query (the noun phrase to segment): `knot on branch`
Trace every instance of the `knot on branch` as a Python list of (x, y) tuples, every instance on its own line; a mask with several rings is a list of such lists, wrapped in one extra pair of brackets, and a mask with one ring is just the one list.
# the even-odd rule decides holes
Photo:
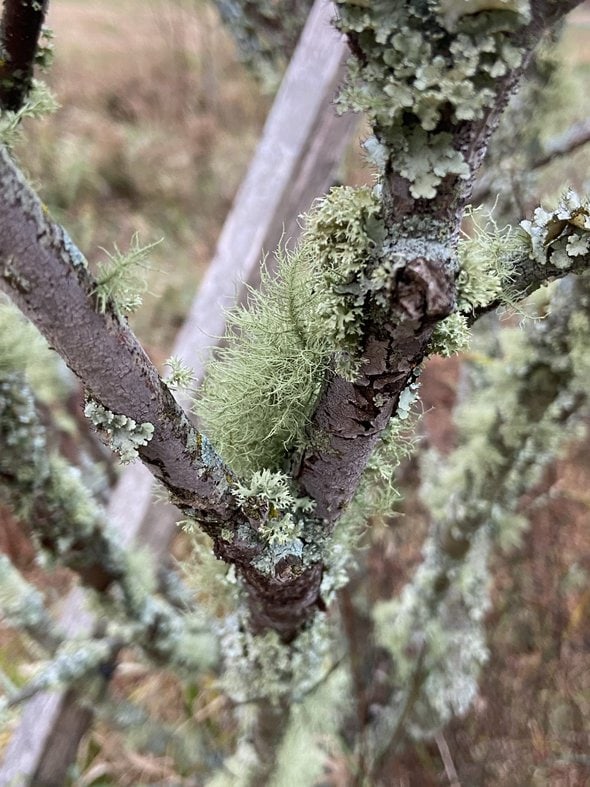
[(440, 262), (433, 262), (421, 257), (410, 262), (403, 270), (398, 287), (398, 302), (410, 319), (422, 322), (437, 321), (449, 315), (453, 310), (455, 303), (455, 290), (453, 282), (448, 270)]

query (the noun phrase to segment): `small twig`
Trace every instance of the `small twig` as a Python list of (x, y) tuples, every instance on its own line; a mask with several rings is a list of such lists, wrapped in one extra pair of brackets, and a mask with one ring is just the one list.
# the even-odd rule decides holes
[(442, 732), (438, 732), (435, 737), (435, 739), (445, 770), (447, 776), (451, 787), (461, 787), (461, 786), (448, 744)]
[(16, 111), (21, 107), (30, 89), (38, 44), (49, 0), (5, 0), (3, 16), (0, 25), (0, 109)]
[(556, 158), (570, 154), (590, 141), (590, 118), (587, 118), (574, 124), (562, 134), (554, 138), (548, 142), (544, 151), (531, 163), (531, 169), (535, 169), (540, 168), (550, 163)]
[[(570, 154), (579, 148), (590, 142), (590, 118), (587, 118), (572, 125), (565, 131), (548, 142), (538, 156), (528, 163), (529, 172), (542, 168), (556, 159)], [(483, 174), (474, 189), (472, 197), (473, 204), (480, 204), (489, 197), (493, 189), (496, 176), (495, 171), (488, 171)]]

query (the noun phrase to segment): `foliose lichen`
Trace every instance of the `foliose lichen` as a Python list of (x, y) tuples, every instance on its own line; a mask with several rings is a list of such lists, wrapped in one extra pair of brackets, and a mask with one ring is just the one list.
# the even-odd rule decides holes
[(84, 413), (94, 425), (99, 432), (104, 434), (108, 442), (114, 451), (118, 453), (123, 463), (130, 462), (138, 458), (138, 448), (147, 445), (154, 433), (154, 425), (148, 422), (138, 424), (135, 420), (128, 416), (121, 414), (115, 414), (94, 400), (89, 400), (84, 409)]
[(511, 42), (511, 34), (530, 19), (529, 2), (438, 2), (434, 0), (395, 3), (378, 2), (369, 4), (338, 0), (340, 29), (351, 37), (356, 57), (350, 61), (348, 80), (338, 99), (342, 108), (366, 112), (375, 129), (378, 143), (386, 148), (386, 158), (391, 157), (398, 172), (409, 181), (411, 194), (416, 198), (433, 199), (443, 178), (450, 174), (468, 178), (469, 169), (461, 151), (454, 149), (451, 135), (441, 121), (456, 123), (481, 119), (495, 101), (498, 79), (519, 66), (522, 60), (522, 51)]
[(557, 269), (566, 270), (572, 266), (574, 257), (590, 253), (590, 203), (588, 198), (582, 198), (570, 189), (561, 200), (556, 209), (548, 211), (540, 207), (535, 210), (532, 220), (522, 221), (520, 225), (530, 242), (530, 258), (541, 265), (546, 265), (548, 258)]

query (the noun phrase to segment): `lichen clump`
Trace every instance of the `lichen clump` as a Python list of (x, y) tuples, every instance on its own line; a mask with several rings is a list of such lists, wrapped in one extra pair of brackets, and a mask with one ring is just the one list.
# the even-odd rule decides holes
[(550, 257), (551, 263), (560, 270), (566, 270), (572, 266), (573, 258), (590, 253), (590, 201), (579, 197), (573, 190), (568, 190), (554, 211), (547, 211), (540, 207), (536, 209), (532, 220), (521, 222), (521, 227), (530, 240), (530, 258), (544, 266)]
[(154, 428), (153, 424), (146, 422), (138, 424), (133, 418), (122, 414), (116, 414), (90, 399), (85, 406), (84, 413), (95, 426), (99, 432), (104, 434), (113, 450), (118, 453), (123, 463), (131, 462), (138, 457), (138, 448), (147, 445), (153, 436)]
[(469, 168), (460, 151), (455, 149), (448, 124), (480, 120), (495, 101), (498, 79), (520, 65), (523, 53), (510, 41), (510, 35), (529, 19), (528, 2), (436, 2), (432, 0), (398, 3), (355, 3), (338, 0), (340, 29), (351, 37), (354, 51), (360, 50), (363, 56), (355, 58), (349, 63), (349, 78), (338, 99), (343, 108), (367, 113), (376, 131), (376, 136), (394, 162), (396, 170), (410, 182), (410, 191), (415, 198), (434, 199), (441, 180), (449, 174), (468, 178)]
[(238, 309), (229, 315), (227, 343), (210, 365), (196, 408), (207, 434), (225, 460), (236, 472), (247, 475), (263, 468), (281, 470), (288, 455), (305, 445), (307, 426), (317, 400), (325, 373), (331, 368), (350, 380), (358, 374), (365, 301), (373, 285), (368, 279), (370, 268), (378, 258), (384, 233), (377, 200), (371, 189), (338, 188), (317, 204), (307, 218), (306, 229), (294, 252), (278, 251), (274, 276), (263, 266), (261, 291), (250, 290), (248, 307)]

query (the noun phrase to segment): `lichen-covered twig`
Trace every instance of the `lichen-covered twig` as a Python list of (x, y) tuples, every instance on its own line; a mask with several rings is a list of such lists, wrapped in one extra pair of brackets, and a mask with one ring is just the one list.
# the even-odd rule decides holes
[(5, 0), (0, 26), (0, 109), (14, 112), (20, 109), (31, 87), (34, 66), (38, 53), (39, 40), (48, 5), (48, 0)]
[[(347, 33), (356, 61), (351, 79), (342, 99), (347, 106), (368, 111), (376, 135), (370, 152), (382, 171), (382, 218), (386, 232), (375, 255), (382, 270), (384, 308), (360, 289), (357, 296), (367, 316), (360, 339), (362, 358), (359, 377), (352, 383), (337, 375), (329, 376), (311, 422), (316, 439), (303, 455), (297, 478), (306, 494), (316, 501), (317, 513), (334, 523), (355, 492), (364, 467), (391, 415), (395, 413), (401, 393), (412, 382), (436, 325), (453, 310), (455, 295), (454, 247), (472, 179), (483, 157), (492, 132), (532, 50), (544, 31), (576, 3), (507, 2), (505, 8), (460, 2), (368, 6), (340, 1), (341, 29)], [(358, 258), (356, 269), (367, 267), (367, 258)]]
[(0, 555), (0, 616), (10, 625), (24, 631), (51, 654), (63, 640), (56, 631), (53, 621), (45, 607), (43, 596), (38, 590), (25, 580), (6, 555)]
[(282, 69), (288, 61), (294, 49), (312, 4), (311, 0), (258, 0), (214, 0), (223, 21), (231, 32), (237, 44), (241, 57), (267, 87), (274, 87)]
[[(234, 474), (220, 459), (206, 438), (197, 432), (160, 378), (157, 372), (126, 323), (110, 303), (103, 312), (96, 307), (94, 296), (95, 284), (87, 270), (85, 260), (62, 228), (51, 221), (41, 203), (4, 150), (0, 152), (0, 192), (3, 208), (0, 218), (0, 286), (39, 329), (85, 385), (91, 399), (115, 417), (125, 418), (125, 425), (153, 425), (153, 434), (145, 446), (143, 439), (134, 443), (141, 459), (172, 494), (175, 503), (189, 515), (198, 520), (214, 540), (216, 554), (236, 564), (246, 579), (254, 607), (261, 615), (260, 627), (275, 626), (290, 637), (308, 617), (317, 600), (316, 592), (309, 593), (306, 576), (299, 576), (286, 587), (280, 577), (269, 576), (256, 569), (251, 563), (264, 552), (266, 542), (258, 537), (257, 529), (268, 516), (268, 503), (251, 498), (246, 516), (234, 491), (236, 480)], [(318, 567), (311, 572), (322, 573)]]
[[(75, 470), (48, 448), (44, 429), (36, 413), (32, 396), (21, 373), (0, 368), (0, 500), (13, 508), (20, 518), (27, 522), (38, 544), (58, 563), (76, 571), (85, 585), (98, 592), (115, 591), (111, 604), (112, 617), (121, 619), (120, 630), (128, 641), (141, 645), (149, 657), (160, 663), (174, 662), (181, 666), (214, 662), (216, 658), (216, 643), (197, 614), (185, 615), (158, 594), (158, 583), (149, 555), (125, 550), (119, 545), (102, 509), (92, 499)], [(103, 596), (103, 603), (108, 604), (108, 596)], [(31, 602), (31, 611), (37, 608)]]
[(455, 714), (465, 711), (476, 693), (478, 670), (487, 657), (482, 619), (488, 604), (487, 554), (491, 542), (510, 543), (525, 523), (515, 512), (520, 496), (538, 480), (544, 467), (553, 460), (573, 432), (577, 416), (587, 407), (590, 372), (586, 351), (590, 337), (590, 277), (562, 283), (552, 297), (550, 317), (530, 323), (525, 331), (505, 329), (501, 337), (504, 353), (481, 369), (478, 389), (458, 414), (462, 442), (442, 471), (435, 463), (426, 477), (423, 495), (432, 512), (433, 526), (424, 548), (424, 561), (398, 599), (381, 604), (376, 612), (381, 641), (393, 657), (399, 705), (393, 707), (380, 732), (378, 750), (384, 753), (407, 734), (428, 735)]

